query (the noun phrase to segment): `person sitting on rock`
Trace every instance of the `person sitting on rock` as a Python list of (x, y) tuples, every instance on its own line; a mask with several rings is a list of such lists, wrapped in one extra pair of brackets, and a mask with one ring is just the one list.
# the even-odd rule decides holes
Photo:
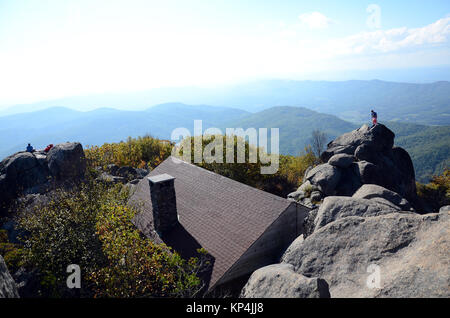
[(371, 110), (372, 123), (372, 127), (374, 127), (377, 123), (377, 113), (373, 110)]
[(32, 147), (30, 143), (29, 142), (27, 148), (26, 146), (26, 151), (29, 152), (34, 152), (34, 148)]
[(53, 144), (49, 144), (44, 150), (45, 153), (46, 151), (46, 153), (50, 151), (53, 147)]

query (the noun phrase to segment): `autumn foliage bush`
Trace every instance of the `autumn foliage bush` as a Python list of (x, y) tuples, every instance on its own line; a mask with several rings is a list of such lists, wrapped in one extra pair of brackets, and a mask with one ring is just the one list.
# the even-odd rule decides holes
[(427, 184), (416, 183), (417, 192), (418, 196), (428, 204), (435, 211), (439, 210), (439, 208), (446, 205), (450, 205), (450, 169), (446, 168), (442, 174), (443, 175), (437, 175), (432, 177), (430, 182)]
[[(190, 161), (206, 169), (237, 181), (280, 196), (285, 197), (302, 183), (302, 179), (306, 170), (310, 166), (314, 166), (320, 163), (320, 159), (316, 157), (310, 147), (306, 147), (301, 155), (297, 156), (285, 155), (279, 155), (279, 170), (273, 174), (261, 174), (261, 167), (266, 165), (260, 155), (268, 156), (264, 149), (254, 147), (240, 137), (231, 136), (233, 144), (234, 154), (232, 163), (227, 163), (226, 156), (227, 136), (222, 136), (222, 150), (223, 158), (222, 162), (210, 162), (204, 158), (205, 149), (213, 147), (218, 136), (186, 137), (176, 148), (177, 156), (183, 158), (183, 148), (190, 143)], [(149, 136), (134, 138), (129, 137), (126, 141), (117, 143), (106, 143), (101, 146), (91, 146), (84, 150), (90, 168), (105, 167), (110, 164), (115, 164), (121, 166), (131, 166), (137, 168), (144, 168), (153, 169), (170, 156), (175, 145), (167, 141), (163, 141)], [(238, 144), (244, 145), (244, 160), (238, 164)], [(256, 151), (257, 155), (256, 163), (250, 160), (250, 151)], [(200, 149), (194, 148), (194, 142), (199, 141), (200, 137), (202, 145)], [(196, 152), (202, 158), (201, 162), (195, 162)], [(214, 149), (211, 153), (215, 155)]]
[(20, 268), (22, 264), (23, 251), (20, 244), (15, 243), (11, 243), (8, 238), (8, 234), (7, 230), (0, 230), (0, 254), (3, 258), (9, 270), (13, 272)]
[[(174, 297), (195, 295), (202, 286), (197, 274), (199, 259), (195, 258), (185, 260), (164, 245), (156, 244), (149, 239), (141, 235), (131, 222), (136, 211), (126, 205), (128, 194), (121, 185), (109, 186), (97, 183), (93, 179), (71, 190), (59, 190), (52, 194), (49, 201), (35, 206), (31, 212), (28, 207), (19, 214), (18, 222), (20, 229), (26, 233), (23, 237), (23, 263), (29, 269), (37, 269), (40, 275), (41, 287), (40, 296), (55, 297)], [(66, 269), (69, 264), (79, 264), (82, 275), (82, 290), (69, 290), (66, 285), (67, 274)]]
[(89, 146), (85, 149), (85, 153), (89, 166), (94, 168), (99, 166), (104, 167), (110, 164), (115, 164), (119, 166), (129, 166), (137, 168), (147, 168), (151, 169), (155, 167), (170, 156), (173, 146), (173, 144), (167, 141), (160, 140), (147, 135), (148, 136), (133, 138), (130, 137), (126, 139), (128, 140), (117, 143), (106, 143), (101, 146)]
[(193, 297), (201, 288), (201, 282), (197, 275), (199, 261), (196, 257), (185, 261), (176, 253), (170, 252), (169, 248), (163, 244), (155, 244), (151, 240), (143, 238), (131, 222), (135, 212), (126, 206), (109, 204), (103, 206), (98, 216), (98, 221), (96, 225), (96, 233), (102, 243), (103, 252), (107, 260), (107, 266), (102, 267), (92, 273), (89, 278), (94, 284), (95, 297)]
[[(248, 142), (237, 136), (230, 137), (224, 136), (203, 136), (202, 143), (202, 148), (195, 147), (195, 142), (199, 142), (198, 138), (202, 137), (189, 137), (184, 140), (175, 149), (176, 156), (187, 160), (186, 153), (190, 152), (190, 161), (201, 167), (237, 181), (268, 192), (284, 197), (291, 192), (296, 190), (301, 183), (305, 172), (308, 167), (316, 165), (320, 163), (320, 159), (315, 156), (310, 147), (306, 147), (303, 154), (298, 156), (282, 155), (279, 156), (279, 166), (277, 171), (272, 174), (261, 174), (261, 168), (270, 164), (261, 159), (268, 156), (265, 149), (255, 147)], [(222, 141), (218, 140), (216, 143), (222, 146), (222, 158), (221, 162), (209, 160), (203, 156), (201, 161), (196, 162), (195, 157), (197, 151), (197, 155), (206, 153), (216, 157), (215, 150), (210, 151), (216, 142), (216, 138), (222, 138)], [(227, 164), (227, 138), (231, 138), (232, 142), (233, 156), (233, 160)], [(239, 144), (243, 145), (242, 150), (244, 160), (238, 160), (238, 150)], [(257, 154), (255, 160), (250, 160), (252, 151)], [(190, 150), (188, 148), (190, 144)]]

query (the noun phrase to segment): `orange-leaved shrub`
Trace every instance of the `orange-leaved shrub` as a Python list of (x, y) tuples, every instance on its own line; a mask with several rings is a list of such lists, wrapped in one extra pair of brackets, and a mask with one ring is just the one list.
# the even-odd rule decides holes
[(435, 211), (439, 210), (439, 208), (446, 205), (450, 205), (450, 169), (446, 168), (442, 174), (442, 175), (433, 176), (428, 184), (423, 184), (416, 182), (417, 193), (419, 197), (423, 200)]
[(170, 156), (173, 146), (171, 142), (157, 139), (148, 135), (141, 137), (133, 138), (129, 137), (126, 141), (115, 143), (106, 143), (101, 146), (88, 146), (85, 150), (86, 158), (89, 166), (94, 168), (99, 166), (104, 167), (110, 164), (115, 164), (119, 166), (129, 166), (137, 168), (147, 168), (151, 169), (155, 167), (160, 163)]
[[(270, 159), (266, 160), (268, 155), (265, 149), (251, 145), (249, 142), (237, 136), (220, 136), (187, 137), (176, 147), (174, 152), (176, 156), (185, 160), (189, 160), (199, 166), (224, 176), (262, 190), (284, 197), (291, 192), (295, 190), (301, 184), (305, 172), (308, 167), (317, 165), (321, 162), (313, 153), (310, 147), (306, 147), (303, 154), (298, 156), (284, 155), (279, 155), (279, 165), (277, 171), (274, 173), (265, 174), (261, 173), (261, 168), (270, 165)], [(202, 147), (195, 146), (195, 142), (199, 146), (201, 141)], [(204, 154), (210, 155), (210, 161)], [(239, 146), (241, 150), (241, 156), (239, 156)], [(227, 161), (227, 149), (229, 157)], [(196, 156), (202, 160), (196, 160)]]
[(101, 208), (96, 226), (96, 233), (102, 243), (102, 249), (107, 261), (107, 266), (102, 267), (92, 273), (88, 279), (94, 283), (95, 297), (191, 297), (196, 295), (202, 287), (200, 279), (196, 275), (199, 268), (199, 258), (184, 260), (177, 253), (173, 253), (163, 244), (156, 244), (141, 235), (131, 222), (135, 212), (128, 207), (122, 205), (106, 204)]
[[(152, 297), (166, 296), (173, 297), (195, 295), (201, 287), (201, 282), (197, 275), (199, 259), (195, 258), (185, 260), (164, 245), (156, 244), (149, 239), (141, 235), (132, 223), (132, 219), (136, 211), (127, 206), (129, 192), (121, 185), (107, 185), (97, 182), (93, 179), (87, 179), (84, 183), (71, 189), (60, 189), (47, 196), (47, 200), (32, 207), (28, 206), (19, 212), (18, 223), (20, 229), (24, 234), (22, 238), (23, 264), (31, 271), (37, 270), (41, 284), (36, 296), (55, 297)], [(71, 264), (79, 265), (81, 272), (81, 289), (68, 289), (66, 283), (68, 275), (67, 266)]]

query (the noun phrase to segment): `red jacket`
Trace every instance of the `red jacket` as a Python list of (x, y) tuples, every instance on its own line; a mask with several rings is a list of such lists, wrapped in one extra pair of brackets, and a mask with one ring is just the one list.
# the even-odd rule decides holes
[(46, 152), (50, 151), (51, 148), (53, 148), (53, 144), (51, 144), (47, 146), (44, 150), (44, 152)]

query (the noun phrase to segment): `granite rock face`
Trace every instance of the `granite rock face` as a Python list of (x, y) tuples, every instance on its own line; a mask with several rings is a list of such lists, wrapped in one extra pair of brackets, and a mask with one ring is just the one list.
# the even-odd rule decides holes
[(394, 204), (400, 208), (404, 211), (414, 211), (414, 210), (408, 201), (396, 193), (380, 186), (372, 184), (364, 184), (354, 193), (352, 197), (358, 199), (372, 199), (376, 201), (382, 202), (386, 200)]
[(323, 203), (318, 209), (317, 215), (314, 221), (315, 231), (328, 224), (339, 219), (351, 216), (360, 216), (365, 217), (382, 215), (400, 211), (402, 209), (392, 204), (388, 201), (383, 202), (365, 199), (360, 199), (347, 197), (331, 196), (325, 198)]
[(325, 280), (318, 278), (310, 278), (302, 275), (295, 272), (293, 266), (289, 264), (277, 264), (264, 267), (259, 269), (253, 273), (241, 293), (241, 297), (246, 298), (329, 298), (330, 294), (328, 289), (328, 285)]
[[(378, 185), (396, 193), (413, 205), (417, 200), (414, 168), (409, 154), (403, 148), (393, 147), (395, 134), (381, 123), (371, 127), (364, 125), (358, 129), (340, 136), (328, 144), (326, 150), (322, 153), (321, 158), (324, 163), (309, 170), (303, 181), (308, 182), (312, 187), (317, 187), (323, 197), (332, 196), (351, 196), (362, 186), (366, 184)], [(310, 198), (301, 187), (289, 197), (303, 204)]]
[(79, 143), (65, 143), (56, 145), (48, 152), (47, 158), (48, 167), (50, 171), (52, 176), (58, 181), (64, 181), (68, 179), (74, 179), (84, 175), (86, 168), (86, 162), (84, 153), (82, 145)]
[(0, 194), (0, 215), (4, 215), (7, 211), (11, 202), (23, 195), (43, 193), (47, 191), (55, 184), (76, 182), (84, 177), (86, 164), (84, 152), (81, 143), (65, 143), (54, 146), (48, 153), (43, 151), (27, 152), (19, 152), (8, 157), (0, 162)]
[(318, 277), (326, 280), (329, 284), (331, 297), (450, 297), (450, 256), (448, 252), (450, 245), (450, 217), (449, 212), (445, 212), (423, 215), (412, 213), (390, 213), (370, 217), (350, 216), (341, 218), (324, 226), (305, 239), (299, 239), (293, 242), (282, 257), (282, 263), (292, 265), (296, 273), (309, 277)]

